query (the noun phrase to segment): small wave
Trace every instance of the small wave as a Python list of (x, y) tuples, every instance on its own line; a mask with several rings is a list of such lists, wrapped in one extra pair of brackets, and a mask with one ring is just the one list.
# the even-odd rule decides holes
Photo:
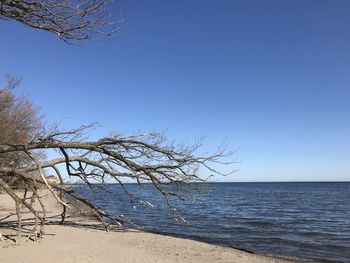
[[(213, 183), (207, 185), (208, 191), (204, 194), (199, 194), (186, 203), (174, 199), (173, 203), (190, 223), (182, 225), (174, 221), (168, 208), (161, 203), (156, 209), (150, 209), (139, 206), (135, 209), (127, 205), (127, 197), (123, 196), (123, 191), (116, 185), (108, 185), (109, 190), (116, 194), (119, 201), (106, 199), (102, 192), (89, 192), (81, 186), (77, 186), (82, 194), (97, 201), (100, 206), (111, 213), (123, 214), (145, 229), (178, 236), (262, 253), (287, 255), (292, 257), (313, 259), (318, 262), (350, 262), (350, 204), (350, 183), (335, 184), (331, 183), (324, 184), (320, 183), (230, 183), (218, 184)], [(149, 187), (139, 190), (136, 185), (128, 185), (129, 190), (136, 193), (142, 198), (158, 204), (159, 200), (155, 190)]]

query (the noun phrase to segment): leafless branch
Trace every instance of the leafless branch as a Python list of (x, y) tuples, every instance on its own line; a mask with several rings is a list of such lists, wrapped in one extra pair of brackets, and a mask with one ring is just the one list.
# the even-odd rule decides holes
[[(164, 187), (170, 184), (179, 187), (185, 183), (206, 181), (199, 175), (200, 170), (203, 174), (205, 170), (212, 175), (226, 175), (218, 170), (217, 164), (229, 164), (229, 162), (222, 162), (221, 159), (228, 156), (225, 148), (219, 148), (217, 152), (211, 155), (201, 155), (197, 154), (200, 144), (188, 145), (169, 143), (167, 139), (163, 134), (155, 132), (130, 136), (115, 135), (95, 141), (77, 141), (71, 140), (91, 126), (84, 126), (73, 131), (63, 132), (55, 132), (36, 138), (25, 144), (12, 144), (0, 145), (0, 155), (5, 154), (23, 152), (30, 156), (33, 161), (24, 167), (0, 167), (0, 178), (4, 175), (13, 174), (16, 180), (22, 180), (24, 185), (28, 187), (43, 187), (49, 189), (53, 188), (61, 192), (60, 197), (51, 192), (62, 205), (67, 206), (62, 199), (62, 193), (76, 201), (81, 202), (90, 207), (99, 221), (107, 228), (111, 226), (111, 222), (121, 227), (122, 220), (115, 215), (111, 215), (99, 208), (90, 201), (79, 195), (68, 185), (63, 181), (59, 165), (64, 165), (65, 171), (70, 178), (76, 178), (81, 182), (91, 187), (96, 183), (103, 183), (113, 180), (118, 183), (129, 197), (131, 202), (135, 201), (150, 206), (154, 206), (149, 201), (143, 200), (133, 193), (125, 186), (124, 182), (150, 183), (155, 189), (159, 191), (176, 219), (185, 220), (172, 204), (170, 196), (182, 198), (177, 191)], [(61, 157), (46, 161), (39, 161), (32, 156), (30, 151), (54, 149), (61, 153)], [(15, 196), (6, 182), (0, 180), (0, 186), (17, 202), (29, 207), (25, 200)], [(53, 169), (57, 180), (53, 182), (46, 179), (43, 172), (46, 169)], [(64, 221), (65, 209), (62, 214), (62, 222)], [(32, 176), (33, 172), (36, 172), (36, 176)]]
[(32, 28), (43, 30), (56, 34), (59, 38), (66, 42), (79, 41), (89, 39), (94, 39), (99, 36), (109, 36), (115, 33), (123, 23), (123, 19), (110, 19), (107, 9), (111, 4), (112, 0), (68, 0), (64, 1), (54, 0), (0, 0), (0, 19), (15, 20)]

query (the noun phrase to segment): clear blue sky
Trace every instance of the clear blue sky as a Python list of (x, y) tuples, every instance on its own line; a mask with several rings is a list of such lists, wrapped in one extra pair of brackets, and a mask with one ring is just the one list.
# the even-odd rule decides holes
[(206, 136), (205, 150), (212, 150), (226, 138), (231, 149), (236, 150), (234, 158), (242, 163), (236, 166), (239, 170), (235, 175), (219, 180), (234, 181), (273, 181), (350, 180), (350, 1), (293, 0), (287, 1), (249, 1), (149, 0), (118, 0), (113, 6), (112, 13), (117, 16), (122, 15), (128, 22), (117, 36), (106, 42), (86, 42), (80, 47), (67, 45), (49, 33), (33, 30), (14, 22), (0, 21), (0, 77), (8, 73), (24, 77), (24, 82), (18, 92), (28, 95), (42, 110), (48, 122), (63, 121), (62, 127), (70, 128), (80, 124), (98, 121), (104, 126), (93, 136), (104, 136), (111, 128), (126, 132), (138, 130), (166, 130), (169, 137), (182, 141)]

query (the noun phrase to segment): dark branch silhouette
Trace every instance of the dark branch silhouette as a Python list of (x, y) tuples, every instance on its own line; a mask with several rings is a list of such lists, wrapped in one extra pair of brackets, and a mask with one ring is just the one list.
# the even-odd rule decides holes
[(89, 39), (93, 39), (99, 36), (109, 36), (115, 33), (122, 23), (122, 19), (111, 19), (107, 11), (112, 1), (110, 0), (83, 0), (79, 1), (73, 0), (62, 1), (56, 0), (46, 0), (41, 1), (37, 0), (0, 0), (0, 19), (11, 20), (15, 20), (32, 28), (48, 31), (55, 34), (61, 39), (67, 42), (77, 41)]

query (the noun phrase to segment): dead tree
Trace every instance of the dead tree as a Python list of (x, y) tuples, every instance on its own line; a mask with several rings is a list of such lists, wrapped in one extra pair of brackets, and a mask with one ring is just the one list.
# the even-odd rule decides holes
[[(91, 201), (77, 193), (70, 183), (75, 178), (80, 182), (92, 187), (97, 183), (101, 184), (113, 181), (120, 185), (129, 197), (131, 202), (137, 202), (149, 206), (154, 206), (148, 200), (144, 200), (128, 189), (124, 182), (148, 183), (160, 192), (175, 218), (179, 220), (184, 220), (181, 215), (172, 205), (171, 197), (182, 198), (177, 190), (186, 183), (207, 181), (201, 175), (224, 175), (216, 169), (223, 164), (229, 164), (222, 161), (231, 154), (226, 152), (225, 147), (220, 147), (216, 153), (209, 155), (198, 154), (201, 143), (190, 145), (171, 142), (161, 133), (154, 132), (143, 134), (139, 133), (131, 136), (123, 136), (119, 134), (114, 134), (96, 141), (91, 141), (84, 139), (84, 133), (94, 125), (78, 127), (78, 129), (67, 131), (61, 131), (55, 126), (45, 130), (36, 111), (26, 98), (16, 98), (11, 92), (12, 88), (18, 85), (20, 81), (16, 78), (9, 78), (7, 87), (0, 90), (0, 191), (3, 191), (14, 200), (15, 208), (13, 215), (17, 215), (18, 229), (17, 242), (21, 238), (22, 212), (21, 208), (25, 207), (33, 215), (35, 222), (31, 237), (35, 240), (43, 235), (46, 221), (46, 209), (42, 197), (42, 189), (51, 194), (62, 207), (61, 223), (64, 223), (69, 206), (68, 199), (73, 203), (81, 203), (90, 208), (93, 214), (106, 229), (118, 227), (122, 228), (123, 219), (117, 215), (107, 213)], [(57, 151), (57, 158), (49, 160), (43, 157), (46, 151)], [(48, 180), (47, 174), (53, 175), (57, 180)], [(39, 205), (34, 206), (35, 199)], [(166, 187), (173, 184), (173, 188)], [(16, 191), (19, 187), (23, 191)]]
[(0, 0), (0, 19), (10, 20), (14, 20), (33, 28), (47, 31), (55, 34), (61, 39), (67, 42), (77, 41), (96, 38), (98, 36), (109, 36), (115, 33), (123, 22), (122, 19), (110, 19), (107, 9), (113, 0), (69, 0), (65, 1), (53, 0)]
[[(205, 156), (197, 155), (200, 143), (192, 145), (181, 145), (169, 142), (165, 136), (155, 132), (125, 136), (115, 134), (97, 141), (79, 140), (79, 136), (87, 127), (83, 126), (78, 129), (67, 132), (52, 131), (47, 135), (35, 138), (26, 144), (14, 144), (0, 145), (0, 155), (17, 152), (25, 154), (32, 162), (23, 167), (19, 168), (0, 166), (0, 187), (16, 202), (16, 208), (20, 204), (26, 207), (34, 215), (36, 223), (34, 230), (35, 239), (43, 234), (45, 222), (45, 207), (41, 205), (41, 211), (36, 210), (27, 199), (16, 194), (10, 185), (14, 181), (21, 181), (27, 191), (32, 193), (33, 197), (40, 201), (40, 197), (36, 189), (45, 187), (63, 207), (62, 215), (62, 224), (65, 218), (66, 208), (70, 206), (62, 197), (63, 195), (69, 196), (71, 200), (82, 203), (89, 207), (95, 216), (103, 225), (107, 229), (112, 226), (122, 227), (121, 218), (116, 215), (109, 214), (98, 207), (92, 202), (76, 193), (74, 189), (67, 184), (61, 173), (66, 172), (66, 178), (78, 178), (81, 182), (91, 186), (95, 183), (104, 183), (113, 180), (120, 185), (132, 200), (148, 205), (153, 205), (146, 200), (142, 200), (127, 188), (125, 181), (139, 183), (137, 184), (149, 183), (163, 195), (165, 201), (176, 219), (183, 220), (182, 215), (173, 207), (170, 196), (175, 196), (181, 198), (175, 190), (170, 190), (165, 186), (171, 184), (180, 188), (184, 183), (201, 182), (207, 180), (199, 176), (199, 172), (206, 174), (204, 170), (210, 171), (210, 175), (223, 175), (215, 167), (220, 164), (227, 164), (221, 160), (229, 155), (222, 146), (215, 154)], [(45, 161), (41, 161), (34, 156), (33, 151), (54, 149), (61, 155), (54, 159)], [(45, 171), (51, 169), (50, 173), (56, 176), (57, 182), (48, 181), (45, 176)], [(6, 182), (1, 178), (11, 173), (15, 176), (12, 182)], [(18, 239), (20, 235), (21, 218), (19, 209), (17, 209), (18, 225)], [(38, 223), (42, 227), (38, 232)], [(58, 167), (63, 164), (64, 169)], [(33, 177), (33, 172), (37, 173)]]

